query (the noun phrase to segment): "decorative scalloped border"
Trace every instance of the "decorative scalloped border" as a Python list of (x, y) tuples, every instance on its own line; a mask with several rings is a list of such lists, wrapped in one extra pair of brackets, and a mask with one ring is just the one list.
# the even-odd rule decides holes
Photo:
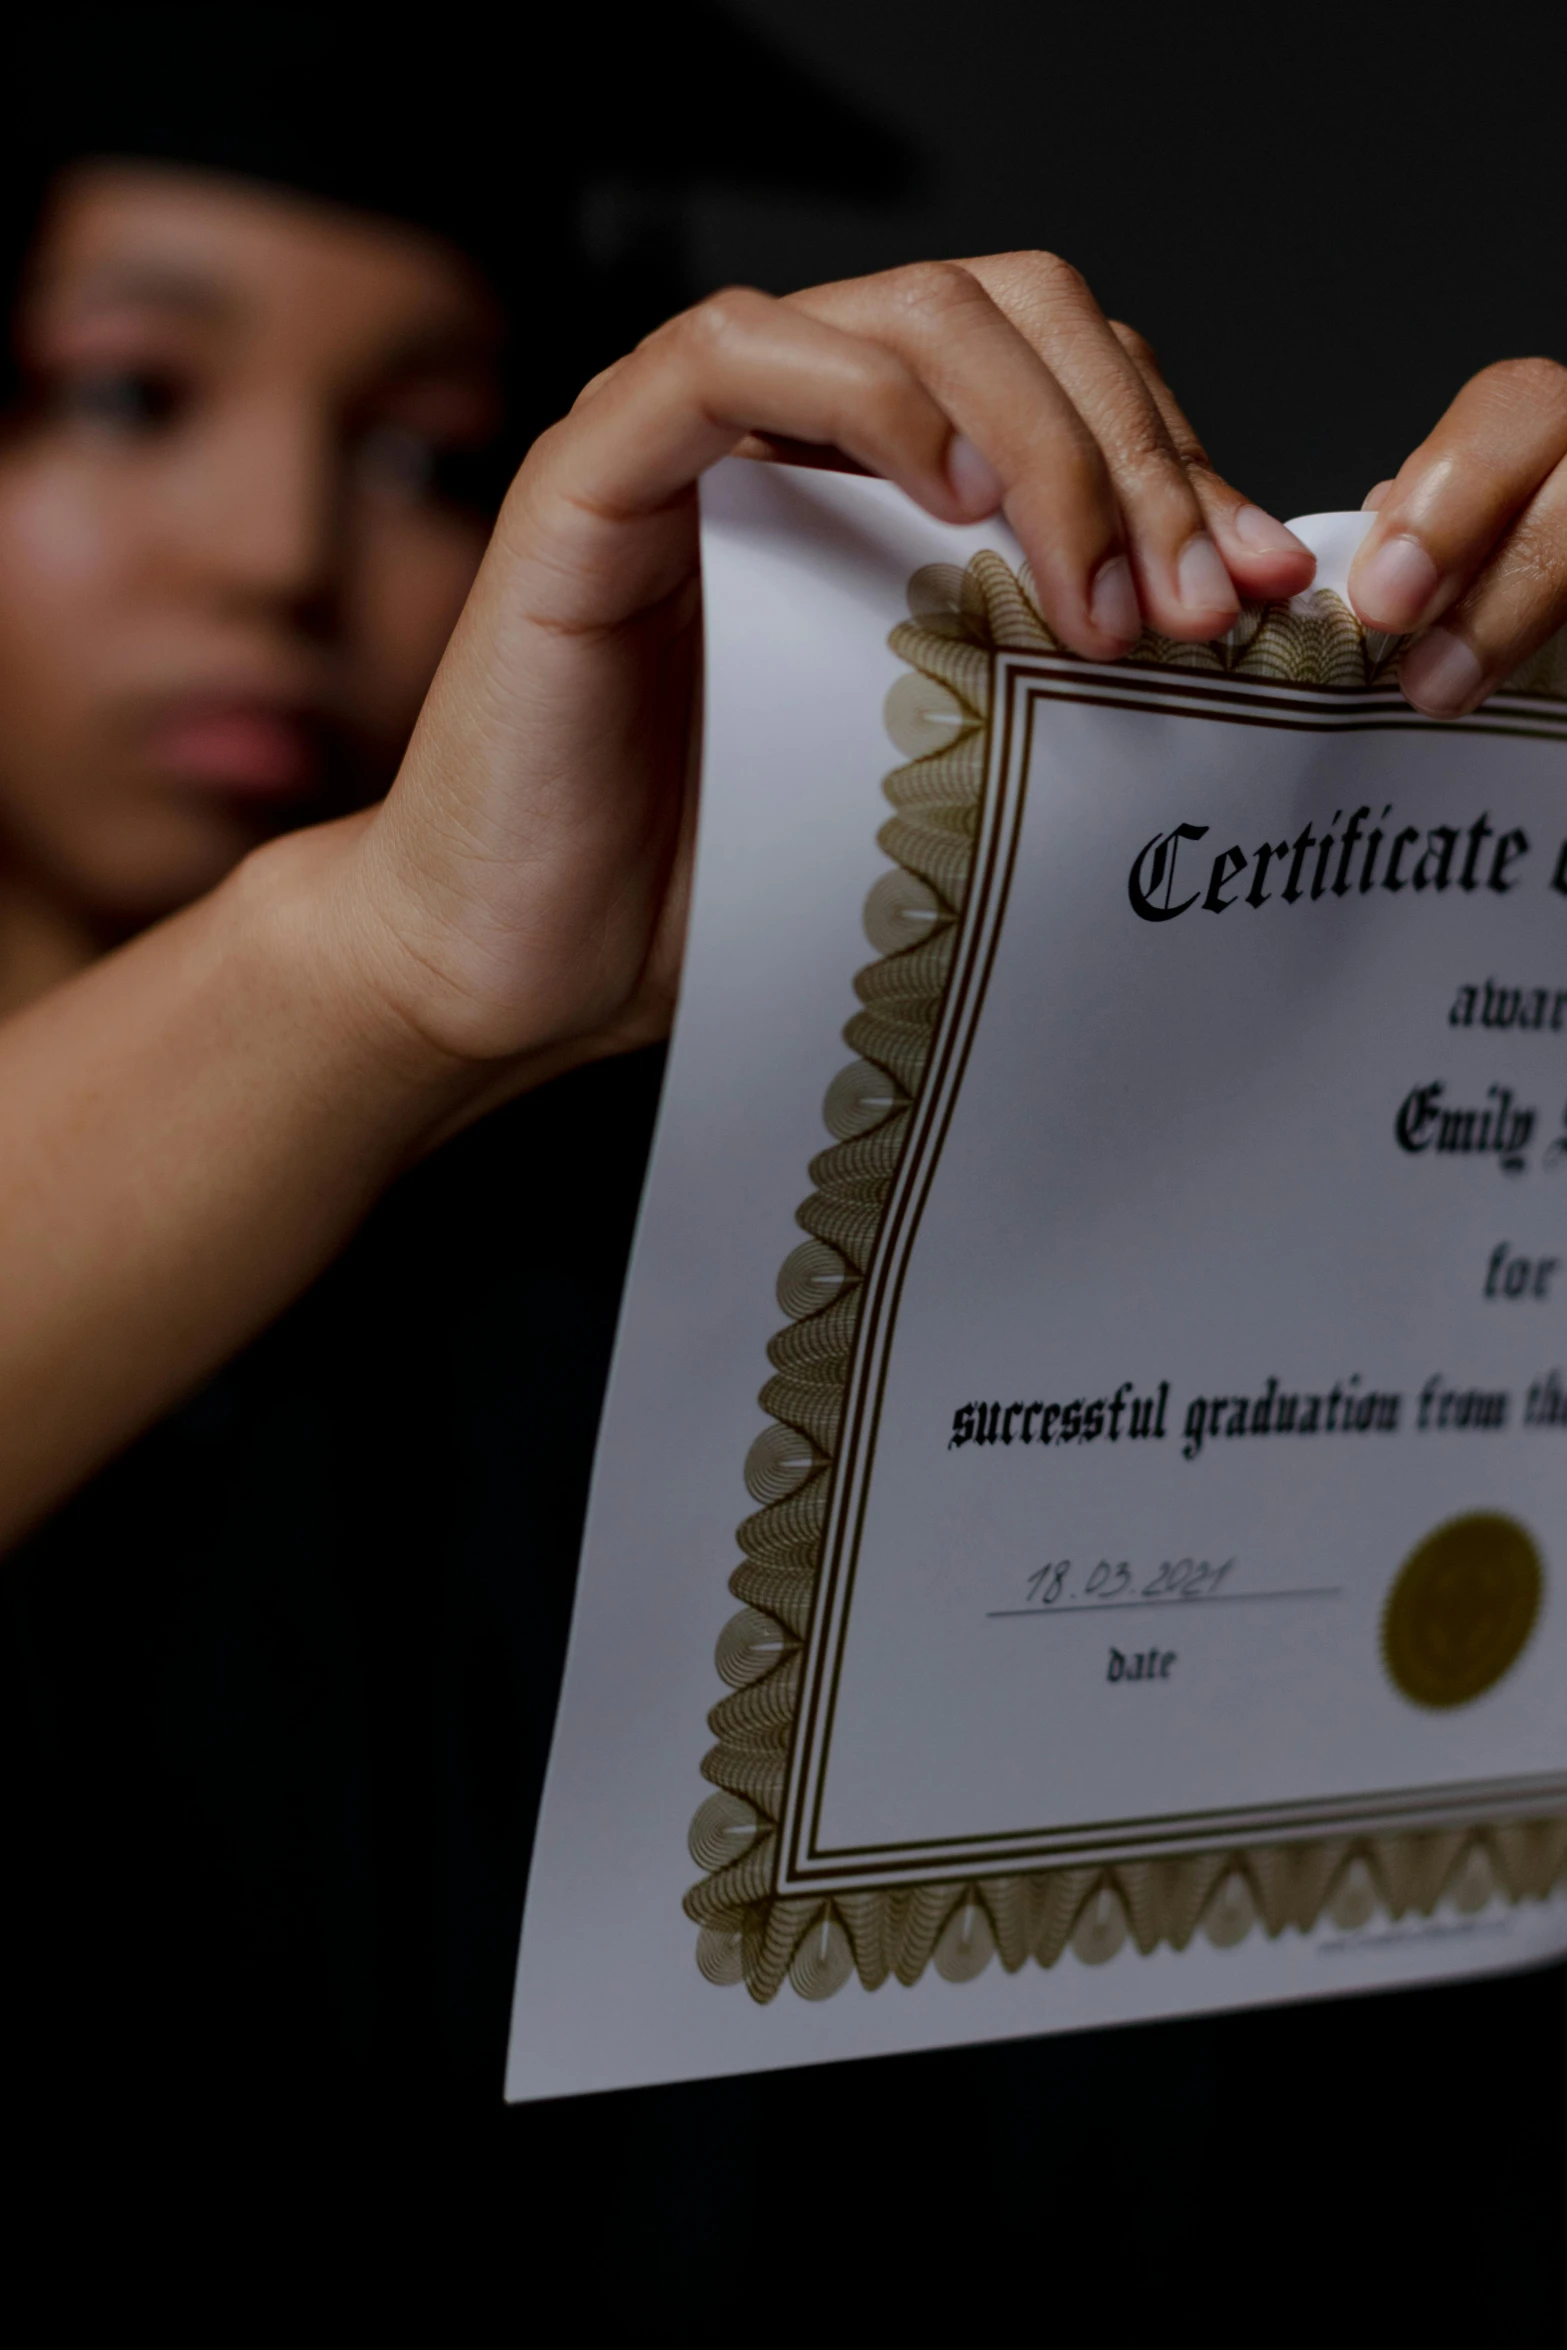
[[(779, 1895), (777, 1853), (802, 1671), (859, 1309), (944, 1000), (968, 884), (985, 782), (995, 653), (1062, 651), (1035, 605), (1030, 580), (987, 551), (966, 567), (929, 566), (909, 582), (910, 616), (888, 640), (910, 671), (888, 695), (887, 729), (908, 760), (884, 781), (894, 812), (877, 837), (894, 865), (869, 892), (864, 925), (878, 957), (854, 979), (861, 1007), (842, 1033), (857, 1057), (829, 1086), (823, 1115), (835, 1142), (810, 1163), (813, 1192), (797, 1213), (808, 1237), (784, 1262), (777, 1291), (787, 1324), (767, 1349), (774, 1371), (758, 1399), (772, 1420), (747, 1455), (746, 1484), (760, 1508), (737, 1529), (744, 1557), (729, 1586), (743, 1606), (721, 1634), (715, 1662), (730, 1691), (708, 1717), (717, 1742), (701, 1768), (715, 1788), (693, 1819), (689, 1849), (705, 1876), (685, 1897), (703, 1975), (768, 2003), (786, 1980), (806, 1999), (829, 1997), (856, 1972), (865, 1989), (917, 1981), (930, 1964), (948, 1981), (972, 1980), (997, 1956), (1007, 1970), (1053, 1965), (1067, 1948), (1086, 1964), (1104, 1963), (1131, 1939), (1140, 1952), (1186, 1947), (1199, 1931), (1219, 1948), (1328, 1921), (1351, 1932), (1377, 1914), (1428, 1916), (1444, 1897), (1468, 1914), (1500, 1894), (1515, 1904), (1567, 1885), (1567, 1815), (1442, 1830), (1232, 1847), (1185, 1857), (1077, 1866), (836, 1894)], [(1182, 645), (1149, 631), (1129, 658), (1133, 664), (1362, 691), (1389, 678), (1400, 643), (1366, 633), (1337, 595), (1318, 589), (1287, 604), (1251, 610), (1219, 645)], [(1567, 699), (1567, 631), (1508, 680), (1510, 691)]]

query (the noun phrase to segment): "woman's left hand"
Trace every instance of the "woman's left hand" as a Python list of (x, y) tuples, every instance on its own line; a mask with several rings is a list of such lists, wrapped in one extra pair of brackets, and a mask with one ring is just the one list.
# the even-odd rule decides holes
[(1377, 518), (1351, 569), (1348, 588), (1356, 612), (1369, 626), (1395, 634), (1421, 632), (1399, 665), (1403, 690), (1413, 706), (1432, 716), (1459, 716), (1473, 709), (1567, 620), (1567, 369), (1548, 359), (1533, 358), (1492, 364), (1467, 383), (1429, 437), (1409, 457), (1394, 480), (1380, 484), (1365, 501)]

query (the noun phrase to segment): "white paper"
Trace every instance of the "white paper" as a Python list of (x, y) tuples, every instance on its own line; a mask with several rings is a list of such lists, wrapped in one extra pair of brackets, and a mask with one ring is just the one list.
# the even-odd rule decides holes
[[(888, 646), (917, 572), (1021, 557), (1004, 529), (938, 526), (882, 483), (733, 463), (703, 493), (708, 652), (702, 831), (682, 1003), (605, 1413), (567, 1669), (522, 1934), (507, 2093), (520, 2099), (962, 2042), (1518, 1965), (1567, 1947), (1567, 1902), (1549, 1888), (1567, 1844), (1567, 1621), (1559, 1604), (1567, 1433), (1551, 1399), (1567, 1382), (1567, 893), (1567, 701), (1511, 692), (1459, 729), (1418, 721), (1389, 682), (1302, 684), (1230, 670), (1087, 665), (1034, 645), (960, 651), (953, 691)], [(865, 901), (896, 865), (878, 844), (894, 725), (916, 749), (976, 741), (976, 847), (897, 1169), (863, 1280), (843, 1426), (812, 1450), (758, 1406), (791, 1255), (860, 973), (878, 965)], [(756, 1440), (764, 1499), (813, 1462), (824, 1515), (810, 1620), (781, 1635), (730, 1593)], [(749, 1815), (702, 1778), (718, 1642), (765, 1712), (774, 1649), (798, 1678), (784, 1777)], [(751, 1943), (710, 1932), (703, 1974), (685, 1895), (714, 1879), (687, 1849), (703, 1801), (708, 1847), (777, 1821)], [(1339, 590), (1365, 517), (1298, 523)], [(758, 1938), (812, 1920), (776, 1989)], [(1444, 1526), (1480, 1520), (1452, 1552), (1421, 1549)], [(864, 1987), (899, 1935), (905, 1974)], [(919, 938), (919, 884), (893, 922)]]

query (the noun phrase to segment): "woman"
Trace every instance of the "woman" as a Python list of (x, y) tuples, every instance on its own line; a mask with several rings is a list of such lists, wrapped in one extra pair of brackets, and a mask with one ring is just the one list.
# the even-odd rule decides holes
[[(501, 429), (502, 289), (445, 218), (249, 158), (230, 170), (167, 133), (151, 155), (103, 138), (52, 179), (18, 307), (22, 395), (0, 458), (0, 1249), (0, 1530), (12, 1545), (14, 1783), (30, 1839), (40, 2091), (57, 2107), (60, 2073), (221, 2115), (388, 2090), (390, 2112), (493, 2097), (533, 1797), (547, 1736), (587, 1461), (651, 1106), (677, 978), (693, 811), (689, 759), (698, 600), (694, 484), (723, 454), (826, 447), (894, 480), (943, 520), (1007, 512), (1062, 640), (1093, 659), (1126, 651), (1145, 622), (1195, 642), (1310, 579), (1305, 550), (1212, 472), (1144, 349), (1060, 262), (1033, 253), (922, 267), (777, 300), (731, 291), (674, 320), (600, 375), (531, 449), (489, 533), (475, 493)], [(1466, 708), (1561, 617), (1540, 553), (1564, 537), (1553, 475), (1567, 438), (1555, 375), (1484, 377), (1386, 492), (1356, 597), (1375, 626), (1427, 629), (1404, 674), (1423, 708)], [(764, 2141), (782, 2112), (893, 2112), (897, 2089), (842, 2079), (595, 2105), (552, 2126), (597, 2165), (687, 2210), (696, 2132)], [(1020, 2083), (1098, 2111), (1120, 2060), (1077, 2052), (952, 2061), (955, 2097), (1005, 2107), (999, 2142), (1018, 2142)], [(1139, 2036), (1141, 2068), (1186, 2100), (1194, 2035)], [(108, 1997), (115, 2013), (103, 2055), (82, 2028)]]

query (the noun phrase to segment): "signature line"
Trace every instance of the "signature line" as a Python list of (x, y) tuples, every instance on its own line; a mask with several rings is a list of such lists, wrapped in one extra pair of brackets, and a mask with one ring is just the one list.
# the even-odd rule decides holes
[(1343, 1596), (1343, 1587), (1309, 1587), (1300, 1589), (1247, 1593), (1217, 1593), (1205, 1598), (1199, 1594), (1189, 1598), (1181, 1594), (1148, 1599), (1070, 1603), (1065, 1605), (1037, 1603), (1026, 1607), (987, 1611), (987, 1619), (1060, 1615), (1069, 1613), (1110, 1612), (1122, 1613), (1143, 1608), (1169, 1608), (1183, 1604), (1204, 1607), (1274, 1601), (1290, 1601)]

